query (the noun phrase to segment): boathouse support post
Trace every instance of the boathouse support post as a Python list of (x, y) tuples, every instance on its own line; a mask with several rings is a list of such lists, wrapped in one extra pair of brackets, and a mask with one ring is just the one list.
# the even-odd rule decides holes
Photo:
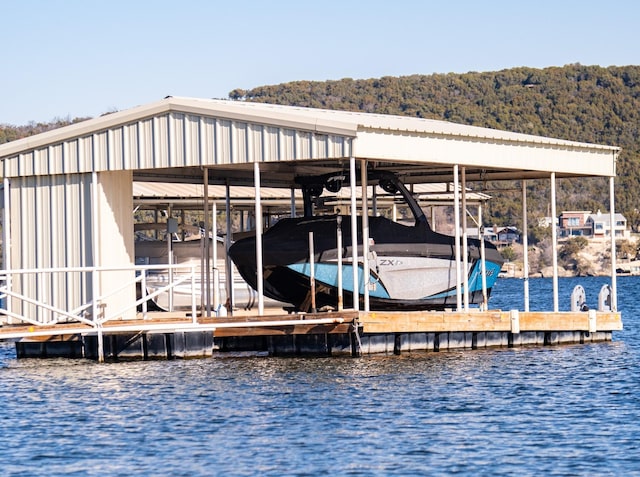
[(462, 166), (461, 169), (461, 178), (462, 214), (462, 255), (463, 263), (462, 267), (463, 273), (462, 279), (463, 283), (464, 312), (469, 312), (469, 283), (468, 279), (469, 275), (468, 254), (467, 214), (466, 187), (466, 167)]
[(167, 243), (167, 258), (169, 267), (168, 268), (168, 280), (170, 285), (168, 299), (169, 312), (173, 312), (173, 294), (174, 290), (173, 283), (173, 274), (174, 270), (172, 265), (174, 264), (173, 257), (173, 249), (172, 236), (174, 224), (172, 217), (172, 205), (170, 202), (167, 207), (166, 237)]
[(484, 228), (482, 220), (482, 200), (478, 205), (478, 237), (480, 244), (481, 268), (482, 296), (482, 311), (486, 311), (488, 308), (488, 294), (487, 290), (486, 269), (486, 254), (484, 236)]
[(92, 219), (91, 223), (92, 233), (92, 256), (91, 279), (91, 291), (92, 295), (91, 300), (92, 320), (97, 329), (97, 345), (98, 363), (104, 363), (104, 345), (102, 329), (102, 325), (98, 318), (98, 304), (97, 300), (98, 294), (98, 274), (97, 269), (99, 232), (98, 221), (99, 216), (98, 199), (98, 183), (97, 172), (93, 171), (91, 176), (92, 184), (91, 198), (92, 202)]
[(209, 234), (209, 188), (208, 190), (209, 180), (208, 167), (203, 167), (203, 189), (204, 199), (203, 203), (204, 225), (203, 223), (204, 232), (201, 240), (204, 245), (204, 257), (202, 257), (204, 263), (201, 269), (201, 311), (205, 309), (207, 318), (211, 316), (210, 272), (210, 257)]
[(617, 269), (616, 260), (616, 250), (615, 227), (616, 223), (615, 218), (615, 196), (614, 177), (609, 177), (610, 203), (610, 223), (611, 245), (611, 308), (613, 312), (617, 311), (617, 288), (616, 267)]
[(291, 188), (290, 193), (290, 214), (291, 218), (295, 218), (296, 216), (296, 205), (295, 188)]
[(225, 258), (225, 281), (227, 296), (227, 312), (231, 315), (233, 315), (234, 300), (233, 291), (233, 270), (231, 260), (229, 253), (229, 249), (231, 245), (232, 230), (231, 221), (230, 186), (227, 180), (226, 185), (225, 211), (226, 217), (225, 249), (226, 253)]
[(368, 206), (368, 185), (367, 162), (368, 161), (364, 160), (361, 163), (361, 192), (362, 214), (362, 231), (363, 253), (363, 297), (364, 311), (366, 312), (370, 311), (369, 294), (370, 271), (369, 264), (369, 241)]
[(454, 182), (454, 217), (455, 239), (455, 250), (456, 272), (456, 310), (460, 312), (462, 299), (461, 292), (461, 264), (460, 241), (460, 215), (459, 167), (456, 163), (453, 168)]
[(343, 310), (343, 269), (342, 231), (342, 219), (341, 215), (336, 216), (337, 225), (336, 238), (337, 260), (337, 288), (338, 286), (337, 295), (338, 299), (337, 306), (338, 312)]
[(524, 256), (523, 257), (523, 271), (524, 305), (524, 311), (529, 312), (529, 274), (528, 251), (528, 231), (527, 208), (527, 197), (526, 188), (527, 184), (526, 180), (522, 180), (522, 211), (523, 215), (522, 220), (523, 220), (522, 233), (523, 233), (522, 240)]
[[(11, 265), (10, 252), (11, 248), (10, 217), (11, 213), (10, 196), (10, 183), (9, 179), (5, 177), (3, 180), (3, 228), (2, 233), (3, 253), (3, 270), (11, 270)], [(5, 278), (6, 282), (5, 284), (7, 291), (12, 291), (12, 274), (7, 274)], [(5, 299), (5, 309), (10, 313), (12, 309), (11, 304), (11, 299), (8, 294)], [(14, 319), (9, 316), (7, 318), (7, 323), (12, 324)]]
[(372, 216), (377, 217), (378, 213), (377, 202), (377, 188), (374, 184), (372, 187)]
[(316, 298), (315, 273), (314, 240), (314, 235), (312, 230), (308, 234), (309, 259), (310, 275), (310, 283), (311, 313), (317, 313)]
[(217, 204), (215, 200), (212, 203), (212, 260), (213, 282), (213, 309), (217, 312), (220, 304), (219, 287), (219, 271), (217, 265), (218, 260), (217, 239)]
[(555, 221), (557, 217), (556, 204), (556, 179), (555, 172), (551, 172), (551, 182), (550, 186), (551, 190), (551, 214), (553, 222), (552, 227), (552, 250), (553, 272), (553, 307), (554, 312), (558, 312), (559, 308), (558, 295), (558, 256), (557, 233), (557, 227)]
[(254, 164), (254, 177), (255, 199), (255, 219), (256, 241), (256, 261), (257, 279), (258, 309), (259, 315), (264, 315), (263, 276), (262, 236), (263, 227), (262, 214), (261, 197), (260, 176), (260, 171), (259, 162), (255, 161)]
[(350, 156), (350, 182), (351, 204), (351, 234), (352, 256), (353, 296), (353, 309), (357, 311), (359, 308), (359, 291), (358, 268), (358, 252), (357, 229), (357, 211), (356, 188), (356, 169), (355, 156)]

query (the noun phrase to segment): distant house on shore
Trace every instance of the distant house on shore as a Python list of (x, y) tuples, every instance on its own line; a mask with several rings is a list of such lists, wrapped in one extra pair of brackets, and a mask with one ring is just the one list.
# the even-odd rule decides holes
[[(485, 227), (483, 231), (483, 238), (493, 243), (498, 246), (508, 246), (520, 241), (521, 235), (520, 231), (515, 226), (509, 226), (501, 227), (495, 226), (493, 227)], [(477, 237), (478, 235), (477, 228), (468, 228), (468, 237)]]
[[(578, 236), (593, 239), (609, 237), (611, 229), (610, 220), (612, 215), (599, 211), (594, 214), (590, 211), (564, 211), (559, 215), (558, 226), (558, 234), (560, 238), (568, 238)], [(614, 233), (616, 238), (629, 238), (630, 233), (627, 227), (627, 222), (625, 217), (619, 213), (615, 213)]]
[(587, 220), (592, 211), (564, 211), (559, 215), (558, 226), (558, 234), (560, 238), (564, 238), (576, 236), (584, 236), (588, 237), (592, 235), (591, 226), (587, 224)]
[[(591, 234), (593, 238), (601, 238), (610, 237), (611, 229), (611, 215), (608, 213), (602, 213), (598, 210), (596, 214), (590, 214), (585, 222), (591, 229)], [(621, 213), (615, 213), (614, 216), (615, 223), (613, 228), (616, 238), (630, 238), (630, 232), (627, 227), (627, 220)]]

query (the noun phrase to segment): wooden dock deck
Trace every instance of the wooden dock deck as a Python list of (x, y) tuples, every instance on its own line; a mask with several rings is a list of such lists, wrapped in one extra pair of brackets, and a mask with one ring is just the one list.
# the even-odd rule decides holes
[(5, 325), (0, 327), (0, 341), (15, 340), (18, 357), (39, 357), (62, 356), (97, 358), (97, 340), (101, 335), (106, 359), (138, 359), (210, 356), (216, 352), (239, 351), (265, 352), (272, 355), (323, 355), (400, 354), (406, 352), (554, 344), (611, 341), (613, 331), (622, 330), (621, 314), (617, 312), (604, 312), (593, 310), (582, 312), (527, 312), (502, 310), (458, 312), (451, 311), (395, 312), (368, 312), (347, 310), (340, 312), (293, 314), (278, 313), (259, 316), (243, 313), (239, 316), (211, 317), (192, 317), (185, 313), (146, 313), (146, 320), (141, 313), (135, 320), (114, 320), (105, 323), (99, 328), (83, 323), (63, 323), (45, 326), (23, 325)]

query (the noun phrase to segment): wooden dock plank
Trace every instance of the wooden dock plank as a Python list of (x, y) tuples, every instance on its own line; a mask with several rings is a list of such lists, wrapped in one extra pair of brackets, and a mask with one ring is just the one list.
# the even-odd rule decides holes
[(307, 325), (299, 324), (287, 326), (271, 327), (259, 327), (261, 326), (238, 328), (221, 328), (214, 331), (214, 337), (236, 337), (259, 336), (273, 336), (296, 335), (323, 334), (345, 334), (350, 332), (351, 323), (341, 323), (343, 324)]
[[(457, 332), (503, 332), (512, 330), (511, 312), (498, 310), (485, 312), (473, 311), (467, 312), (361, 312), (359, 319), (365, 333)], [(519, 331), (589, 331), (589, 312), (518, 312)], [(621, 314), (617, 312), (596, 312), (596, 330), (601, 331), (617, 331), (622, 330)]]

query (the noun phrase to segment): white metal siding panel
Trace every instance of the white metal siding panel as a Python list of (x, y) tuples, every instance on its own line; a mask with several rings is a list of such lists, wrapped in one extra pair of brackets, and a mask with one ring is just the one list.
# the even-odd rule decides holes
[(247, 145), (248, 138), (247, 123), (241, 123), (233, 122), (231, 126), (232, 130), (232, 136), (233, 146), (231, 159), (231, 163), (236, 164), (244, 163), (248, 162), (248, 143)]
[(153, 168), (163, 168), (169, 166), (169, 125), (168, 116), (165, 116), (154, 118), (153, 123)]
[(290, 129), (285, 129), (281, 131), (280, 138), (280, 160), (291, 160), (296, 158), (296, 142), (295, 131)]
[(281, 158), (280, 154), (279, 145), (279, 128), (267, 126), (263, 126), (263, 133), (264, 161), (277, 161)]
[[(11, 223), (12, 243), (19, 245), (11, 249), (12, 269), (39, 269), (90, 265), (92, 250), (90, 230), (91, 214), (87, 213), (88, 207), (82, 203), (90, 198), (86, 175), (75, 174), (46, 177), (35, 177), (11, 179)], [(22, 275), (14, 280), (13, 290), (53, 306), (67, 310), (76, 308), (87, 301), (87, 275), (79, 272), (64, 274), (43, 273)], [(22, 305), (15, 299), (11, 304), (17, 312), (40, 321), (53, 319), (53, 315), (49, 312), (30, 304)]]
[(186, 115), (184, 123), (185, 132), (184, 134), (185, 138), (184, 147), (184, 165), (191, 166), (197, 166), (202, 164), (201, 151), (201, 141), (202, 143), (200, 117), (192, 115)]
[(123, 169), (128, 170), (136, 169), (140, 161), (138, 154), (139, 150), (139, 146), (138, 145), (140, 141), (138, 127), (139, 123), (133, 123), (128, 125), (123, 126)]
[(40, 166), (42, 169), (39, 175), (44, 175), (57, 174), (62, 173), (62, 160), (63, 162), (62, 144), (56, 144), (48, 147), (46, 156), (46, 162), (42, 163)]
[(217, 160), (215, 152), (216, 151), (215, 136), (215, 120), (211, 118), (199, 117), (198, 125), (200, 142), (199, 145), (199, 164), (204, 165), (215, 164)]
[(224, 158), (230, 157), (230, 135), (228, 126), (229, 122), (225, 121), (215, 120), (215, 127), (214, 145), (215, 151), (215, 164), (224, 164)]
[(150, 119), (137, 122), (137, 131), (138, 135), (137, 137), (138, 159), (137, 164), (139, 169), (148, 169), (154, 167), (154, 155), (153, 157), (154, 146), (153, 125), (154, 121)]
[(93, 140), (94, 136), (92, 134), (91, 136), (83, 137), (79, 148), (80, 163), (80, 172), (86, 172), (85, 168), (93, 169), (93, 163), (96, 161), (93, 157)]
[(93, 156), (88, 156), (93, 158), (93, 170), (106, 170), (109, 168), (108, 157), (108, 138), (107, 131), (102, 131), (104, 132), (97, 133), (92, 136), (92, 152)]
[(302, 159), (308, 159), (312, 157), (311, 144), (311, 134), (305, 131), (301, 131), (295, 130), (296, 146), (295, 159), (301, 160)]
[(169, 150), (168, 163), (168, 167), (176, 167), (183, 166), (185, 162), (184, 161), (185, 137), (184, 130), (185, 114), (173, 113), (168, 116), (168, 126), (169, 124), (168, 135)]
[(249, 124), (247, 128), (247, 155), (246, 162), (264, 162), (264, 150), (263, 140), (264, 131), (262, 126)]
[(61, 173), (74, 173), (78, 171), (74, 168), (77, 163), (77, 159), (78, 139), (73, 141), (66, 142), (63, 144), (62, 157), (62, 162)]

